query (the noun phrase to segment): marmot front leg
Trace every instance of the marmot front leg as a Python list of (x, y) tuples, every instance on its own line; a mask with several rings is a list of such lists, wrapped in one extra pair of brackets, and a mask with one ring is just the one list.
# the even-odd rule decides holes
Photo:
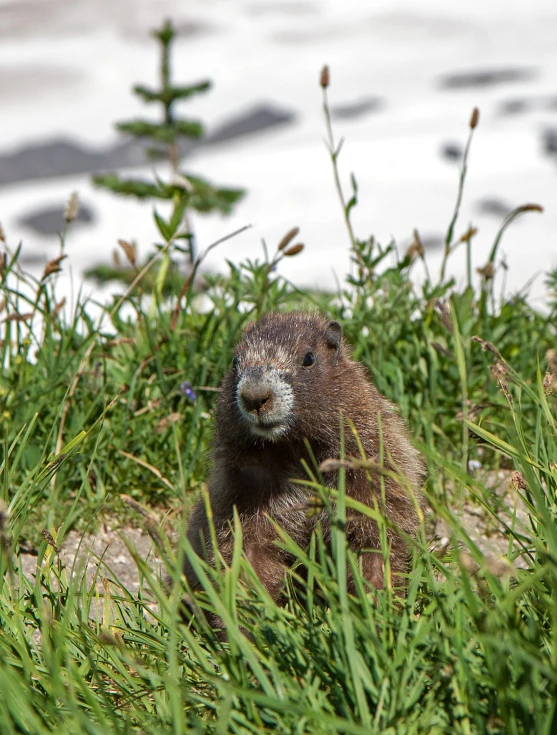
[[(285, 552), (276, 545), (278, 538), (277, 534), (270, 521), (263, 513), (241, 517), (243, 551), (258, 577), (275, 602), (280, 596), (284, 583), (286, 565), (287, 561)], [(226, 564), (231, 564), (234, 545), (234, 538), (231, 533), (223, 543), (219, 538), (219, 550)], [(243, 574), (243, 582), (247, 581)]]
[(286, 566), (284, 555), (277, 546), (271, 542), (264, 544), (259, 543), (251, 545), (245, 549), (246, 555), (255, 572), (271, 597), (276, 602), (279, 598), (284, 587)]
[[(262, 514), (241, 518), (243, 545), (243, 550), (252, 567), (273, 600), (278, 600), (283, 589), (287, 562), (284, 552), (274, 543), (277, 539), (277, 535), (269, 520)], [(209, 529), (204, 507), (200, 502), (194, 509), (191, 518), (188, 538), (196, 554), (201, 558), (206, 559), (211, 566), (215, 567), (215, 553), (212, 547)], [(232, 532), (231, 521), (225, 521), (216, 526), (218, 553), (227, 567), (231, 566), (236, 541)], [(189, 585), (193, 592), (202, 588), (188, 557), (184, 561), (184, 572)], [(223, 622), (215, 615), (205, 615), (214, 630), (223, 629)], [(193, 613), (193, 607), (186, 599), (185, 604)]]
[[(401, 595), (407, 585), (406, 573), (408, 569), (409, 553), (407, 546), (402, 538), (397, 533), (388, 533), (387, 539), (389, 555), (389, 565), (390, 579), (385, 580), (385, 552), (381, 547), (381, 542), (375, 524), (375, 528), (370, 528), (371, 533), (367, 539), (358, 538), (349, 540), (349, 546), (352, 551), (357, 554), (363, 577), (376, 589), (383, 589), (386, 584), (393, 587), (395, 594)], [(353, 581), (349, 580), (349, 590), (351, 594), (355, 592)]]
[[(277, 601), (281, 594), (284, 584), (286, 565), (283, 558), (283, 551), (273, 544), (271, 539), (261, 540), (244, 545), (244, 551), (248, 560), (262, 583), (273, 600)], [(222, 620), (216, 615), (210, 614), (206, 616), (213, 630), (217, 631), (217, 636), (222, 640), (227, 640), (226, 628)], [(224, 546), (219, 547), (219, 551), (227, 565), (231, 564), (234, 542), (232, 537)], [(250, 638), (249, 633), (241, 627), (243, 634)], [(244, 577), (243, 582), (247, 584), (248, 580)]]

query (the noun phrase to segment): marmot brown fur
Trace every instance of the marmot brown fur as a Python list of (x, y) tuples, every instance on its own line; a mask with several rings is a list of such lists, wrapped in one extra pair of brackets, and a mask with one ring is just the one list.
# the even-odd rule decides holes
[[(409, 439), (405, 423), (371, 382), (363, 365), (352, 360), (339, 323), (310, 312), (271, 313), (247, 328), (235, 351), (232, 367), (223, 380), (217, 408), (209, 493), (219, 549), (227, 563), (230, 559), (233, 546), (231, 526), (235, 506), (241, 520), (244, 549), (257, 574), (274, 599), (279, 598), (283, 585), (285, 568), (291, 561), (275, 543), (278, 535), (269, 519), (275, 520), (301, 547), (306, 547), (317, 521), (302, 509), (312, 491), (292, 479), (308, 479), (302, 464), (303, 458), (312, 466), (304, 440), (308, 440), (317, 463), (340, 456), (340, 416), (345, 420), (345, 457), (362, 457), (349, 422), (353, 424), (368, 459), (379, 458), (381, 430), (385, 468), (404, 475), (408, 483), (406, 489), (387, 476), (384, 480), (385, 502), (382, 506), (380, 476), (374, 473), (371, 486), (365, 469), (346, 470), (346, 492), (350, 497), (372, 506), (375, 501), (397, 528), (413, 537), (419, 524), (416, 503), (423, 470), (418, 454)], [(345, 531), (350, 547), (361, 554), (362, 574), (376, 587), (383, 586), (383, 558), (377, 524), (367, 517), (350, 512)], [(200, 500), (191, 513), (187, 536), (198, 555), (212, 554), (204, 502)], [(389, 531), (391, 571), (404, 574), (408, 564), (408, 549), (399, 534)], [(185, 575), (193, 590), (199, 585), (190, 563), (186, 561)], [(327, 483), (336, 488), (337, 471), (324, 474)], [(320, 517), (327, 538), (327, 517), (324, 512)], [(409, 496), (408, 485), (412, 487), (415, 498)]]

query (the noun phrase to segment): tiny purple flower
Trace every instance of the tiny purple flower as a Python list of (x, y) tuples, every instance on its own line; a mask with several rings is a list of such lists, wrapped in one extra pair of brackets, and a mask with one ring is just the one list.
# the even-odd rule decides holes
[(196, 395), (192, 387), (190, 382), (184, 381), (180, 386), (180, 391), (186, 398), (192, 402), (196, 401)]

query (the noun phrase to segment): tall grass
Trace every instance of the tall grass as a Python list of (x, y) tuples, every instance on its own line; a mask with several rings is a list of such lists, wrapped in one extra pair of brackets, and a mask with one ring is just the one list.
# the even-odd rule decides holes
[[(496, 301), (497, 240), (478, 289), (470, 281), (462, 291), (444, 278), (416, 287), (411, 277), (416, 263), (427, 260), (418, 236), (410, 252), (398, 258), (393, 244), (383, 248), (371, 238), (359, 240), (350, 225), (349, 239), (356, 268), (339, 295), (299, 292), (280, 277), (280, 258), (298, 253), (290, 232), (274, 255), (256, 263), (231, 264), (228, 276), (207, 275), (203, 294), (186, 281), (179, 301), (169, 304), (157, 286), (148, 299), (135, 288), (105, 307), (101, 322), (91, 319), (87, 304), (79, 303), (71, 315), (58, 305), (55, 282), (57, 263), (38, 282), (19, 271), (17, 249), (1, 272), (4, 309), (0, 394), (3, 434), (1, 473), (3, 505), (0, 509), (0, 720), (2, 733), (103, 733), (355, 733), (542, 733), (556, 733), (557, 483), (555, 308), (540, 314), (522, 297)], [(95, 529), (99, 516), (130, 518), (130, 504), (187, 508), (205, 480), (215, 390), (230, 360), (232, 347), (247, 320), (266, 311), (294, 307), (321, 308), (342, 321), (349, 340), (383, 392), (399, 404), (430, 467), (426, 495), (431, 510), (414, 542), (407, 598), (369, 589), (345, 540), (343, 519), (352, 509), (376, 517), (386, 539), (386, 520), (345, 496), (342, 469), (336, 493), (322, 487), (318, 473), (307, 477), (308, 506), (327, 507), (334, 536), (330, 554), (319, 532), (305, 550), (281, 532), (281, 542), (296, 560), (287, 581), (284, 606), (273, 603), (243, 554), (238, 518), (232, 564), (211, 567), (194, 555), (183, 535), (173, 547), (147, 510), (136, 518), (152, 532), (154, 551), (173, 582), (166, 588), (152, 560), (134, 556), (140, 576), (139, 593), (129, 592), (101, 556), (92, 579), (78, 563), (68, 569), (59, 550), (70, 527)], [(465, 503), (488, 517), (499, 541), (498, 552), (485, 553), (459, 513)], [(178, 571), (187, 554), (204, 588), (191, 601), (198, 614), (184, 621), (181, 606), (186, 584)], [(331, 130), (332, 161), (346, 221), (357, 202), (357, 183), (346, 204)], [(447, 259), (461, 242), (466, 246), (474, 234), (455, 235), (458, 204), (447, 234)], [(35, 575), (24, 575), (20, 555), (23, 544), (37, 548)], [(226, 643), (210, 628), (204, 611), (218, 615), (227, 629)], [(433, 518), (444, 520), (447, 538), (430, 545)], [(507, 478), (506, 495), (492, 485), (495, 474)], [(347, 593), (347, 568), (356, 580), (356, 594)], [(471, 475), (472, 460), (482, 468)]]

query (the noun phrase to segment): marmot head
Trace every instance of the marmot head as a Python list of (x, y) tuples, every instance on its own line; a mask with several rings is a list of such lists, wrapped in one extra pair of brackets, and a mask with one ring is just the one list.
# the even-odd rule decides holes
[(276, 442), (293, 438), (312, 437), (319, 433), (319, 423), (330, 423), (331, 411), (334, 424), (338, 427), (338, 393), (339, 367), (346, 359), (340, 324), (315, 314), (299, 312), (270, 314), (248, 327), (235, 351), (232, 369), (223, 388), (225, 392), (231, 388), (234, 393), (234, 408), (228, 403), (229, 408), (236, 411), (241, 423), (252, 437)]

